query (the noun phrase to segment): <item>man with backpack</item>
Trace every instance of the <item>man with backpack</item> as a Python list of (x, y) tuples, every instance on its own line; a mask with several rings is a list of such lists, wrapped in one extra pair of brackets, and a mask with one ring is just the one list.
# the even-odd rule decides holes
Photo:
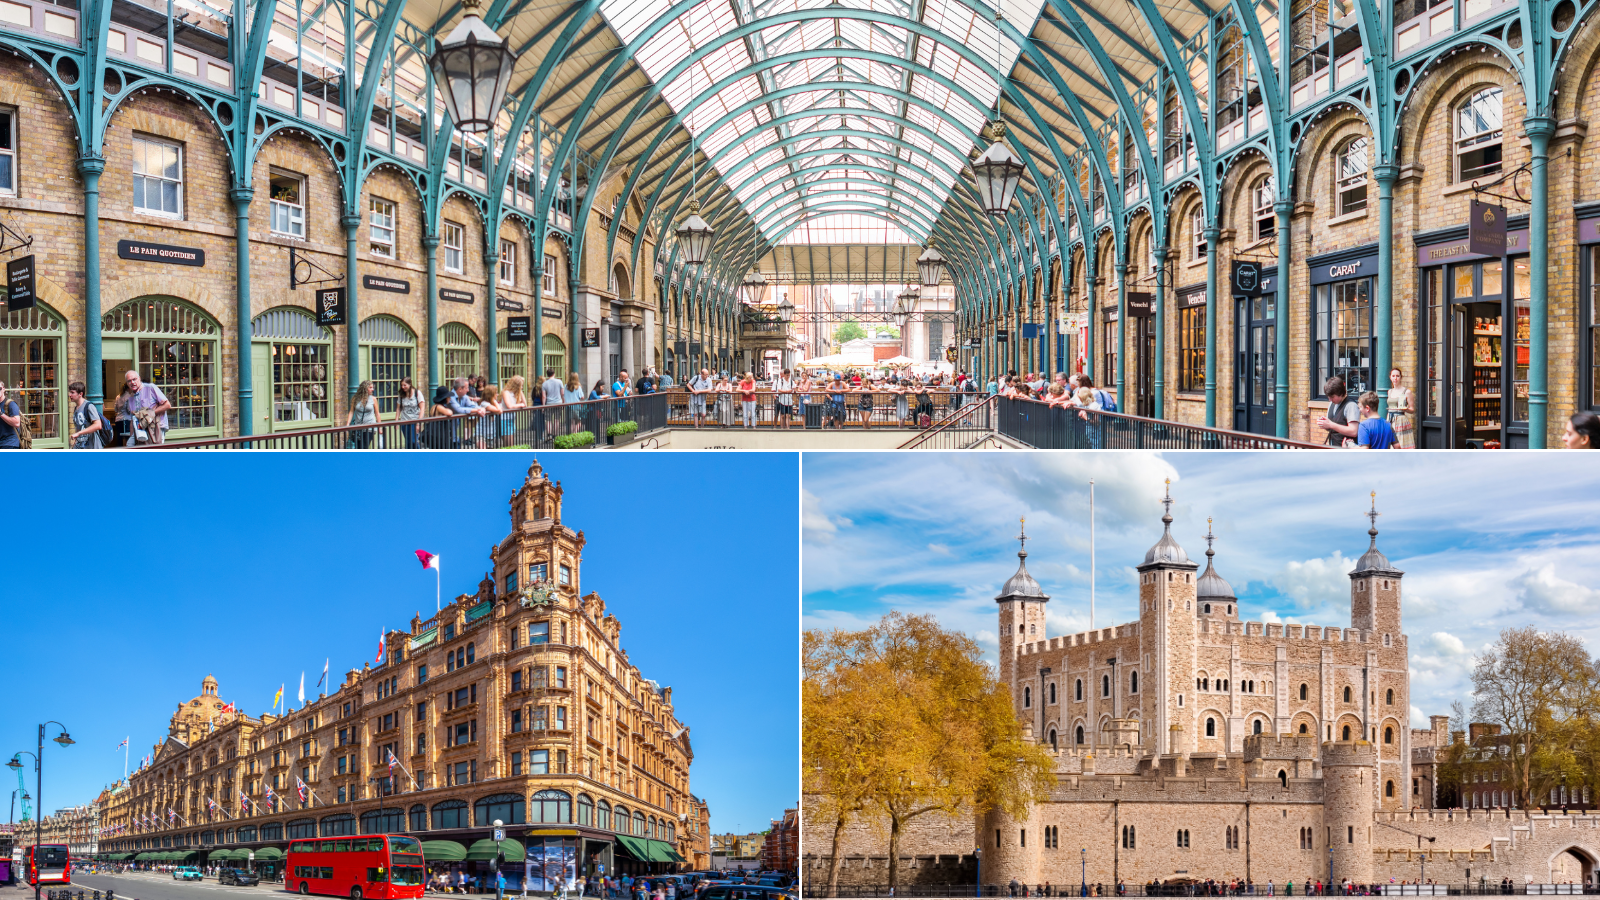
[(113, 432), (109, 422), (95, 406), (87, 400), (84, 382), (74, 381), (68, 385), (68, 396), (73, 408), (72, 421), (73, 429), (70, 446), (74, 449), (103, 449), (106, 445), (106, 441)]
[(1107, 392), (1096, 387), (1091, 376), (1085, 373), (1078, 376), (1078, 382), (1080, 387), (1092, 389), (1101, 411), (1116, 413), (1118, 409), (1115, 399)]
[[(11, 399), (7, 393), (5, 384), (0, 381), (0, 449), (24, 449), (23, 437), (28, 434), (27, 426), (23, 422), (21, 409), (17, 402)], [(31, 439), (27, 442), (31, 444)]]

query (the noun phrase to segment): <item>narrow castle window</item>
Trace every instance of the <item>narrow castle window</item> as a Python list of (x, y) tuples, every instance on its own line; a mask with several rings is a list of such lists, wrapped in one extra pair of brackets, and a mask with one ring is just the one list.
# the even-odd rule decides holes
[(1263, 728), (1262, 724), (1262, 720), (1258, 719), (1254, 721), (1253, 733), (1258, 735), (1262, 733)]
[(1075, 682), (1075, 700), (1081, 702), (1083, 699), (1083, 683), (1081, 679), (1077, 679)]
[(1342, 741), (1351, 741), (1351, 734), (1350, 727), (1347, 725), (1342, 728)]
[(1389, 781), (1386, 781), (1385, 788), (1385, 796), (1389, 798), (1394, 798), (1394, 784), (1392, 780)]
[(1393, 729), (1390, 727), (1385, 727), (1384, 732), (1384, 744), (1393, 744)]
[(1075, 734), (1075, 743), (1078, 745), (1084, 745), (1084, 728), (1080, 725), (1076, 727)]
[(1056, 692), (1056, 686), (1053, 682), (1049, 684), (1049, 704), (1053, 705), (1057, 703)]
[(1108, 697), (1111, 695), (1110, 688), (1110, 682), (1109, 675), (1102, 675), (1102, 697)]
[(1139, 687), (1137, 670), (1130, 673), (1130, 693), (1138, 693)]
[(1206, 719), (1205, 734), (1206, 737), (1216, 737), (1216, 726), (1214, 718), (1209, 717)]
[(1287, 787), (1287, 777), (1286, 770), (1279, 770), (1278, 777), (1281, 786), (1285, 788)]
[(1299, 690), (1299, 699), (1303, 701), (1308, 700), (1308, 685), (1302, 684)]
[(1350, 687), (1346, 686), (1343, 690), (1343, 701), (1347, 703), (1352, 702), (1352, 692)]
[(1388, 689), (1386, 692), (1386, 705), (1393, 705), (1394, 701), (1394, 693), (1393, 689)]
[(1024, 708), (1031, 708), (1031, 688), (1025, 686), (1024, 691), (1023, 704)]

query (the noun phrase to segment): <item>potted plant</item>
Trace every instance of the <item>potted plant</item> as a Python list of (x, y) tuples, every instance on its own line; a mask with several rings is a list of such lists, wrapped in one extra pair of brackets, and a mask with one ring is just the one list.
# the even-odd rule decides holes
[(636, 433), (638, 429), (638, 421), (630, 420), (615, 423), (607, 427), (606, 434), (607, 440), (607, 444), (614, 446), (618, 437)]
[(556, 449), (581, 449), (591, 446), (595, 441), (595, 435), (591, 432), (586, 430), (555, 437), (553, 444)]

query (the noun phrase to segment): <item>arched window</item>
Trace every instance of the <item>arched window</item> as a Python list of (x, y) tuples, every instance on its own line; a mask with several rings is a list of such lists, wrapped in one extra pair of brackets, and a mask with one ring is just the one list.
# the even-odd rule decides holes
[(416, 336), (409, 327), (395, 317), (387, 315), (375, 315), (361, 322), (359, 328), (361, 379), (372, 379), (380, 413), (393, 413), (396, 407), (400, 380), (413, 377)]
[[(102, 316), (102, 357), (104, 368), (117, 374), (136, 368), (144, 383), (155, 385), (167, 396), (173, 407), (168, 413), (168, 440), (220, 434), (217, 394), (219, 389), (220, 329), (216, 322), (197, 308), (171, 297), (141, 297), (123, 304)], [(271, 408), (263, 399), (258, 405)], [(114, 394), (114, 385), (107, 391)]]
[(450, 321), (439, 328), (442, 378), (440, 384), (448, 385), (457, 377), (471, 378), (479, 373), (479, 338), (467, 325)]
[(427, 810), (425, 804), (416, 804), (410, 807), (409, 814), (410, 826), (409, 830), (413, 832), (427, 831)]
[(656, 820), (653, 816), (646, 819), (645, 830), (644, 836), (648, 839), (654, 839), (656, 836)]
[(1336, 154), (1336, 183), (1338, 216), (1363, 211), (1367, 206), (1368, 182), (1370, 169), (1368, 139), (1364, 136), (1357, 136), (1344, 143)]
[(1299, 689), (1299, 699), (1303, 701), (1308, 700), (1308, 685), (1303, 683)]
[(1385, 796), (1389, 798), (1394, 798), (1394, 783), (1391, 779), (1385, 782)]
[(497, 819), (508, 825), (524, 824), (526, 820), (526, 808), (524, 798), (519, 794), (506, 793), (481, 798), (474, 803), (474, 826), (479, 827), (488, 827)]
[(1392, 727), (1385, 726), (1384, 731), (1384, 744), (1393, 744), (1393, 731)]
[[(284, 827), (282, 823), (268, 823), (261, 826), (259, 840), (266, 841), (280, 841), (285, 839), (284, 831)], [(308, 833), (300, 836), (307, 837), (312, 836)]]
[(1260, 719), (1255, 719), (1253, 726), (1253, 733), (1258, 735), (1262, 733), (1263, 729), (1263, 721)]
[(332, 332), (317, 323), (312, 313), (296, 307), (282, 307), (266, 311), (252, 320), (253, 392), (259, 399), (254, 413), (256, 434), (331, 425), (333, 415), (332, 366)]
[(1286, 770), (1279, 769), (1278, 778), (1282, 787), (1287, 788), (1287, 775)]
[(1077, 679), (1075, 682), (1075, 700), (1081, 702), (1083, 699), (1083, 683), (1081, 679)]
[(1057, 731), (1053, 728), (1049, 732), (1049, 740), (1052, 750), (1058, 749), (1057, 744)]
[(610, 804), (606, 800), (602, 799), (596, 803), (596, 816), (595, 827), (605, 830), (610, 830), (612, 826), (612, 821), (611, 816), (612, 812)]
[(475, 642), (469, 642), (466, 646), (465, 650), (466, 654), (465, 658), (467, 663), (470, 664), (475, 661)]
[(1109, 675), (1102, 675), (1102, 697), (1108, 697), (1111, 695), (1110, 686), (1110, 680)]
[(626, 834), (630, 833), (631, 825), (631, 820), (630, 811), (625, 807), (619, 804), (615, 809), (614, 821), (615, 831), (622, 834)]
[(1075, 743), (1078, 745), (1084, 745), (1084, 728), (1080, 725), (1075, 727)]
[(352, 835), (356, 833), (356, 819), (351, 815), (346, 813), (324, 817), (320, 822), (320, 837)]
[(1206, 615), (1211, 613), (1211, 604), (1206, 602), (1203, 606), (1203, 611)]
[[(510, 339), (509, 329), (503, 327), (497, 331), (497, 357), (499, 361), (499, 375), (502, 385), (512, 377), (520, 375), (526, 382), (530, 382), (532, 387), (537, 387), (541, 379), (532, 376), (528, 367), (528, 344), (526, 340), (514, 341)], [(525, 383), (524, 391), (528, 390), (530, 385)]]
[(1273, 176), (1269, 174), (1256, 181), (1251, 193), (1255, 240), (1264, 240), (1272, 238), (1275, 234), (1276, 214), (1273, 207), (1275, 199), (1275, 181)]
[(1057, 703), (1056, 692), (1056, 685), (1052, 682), (1049, 686), (1049, 704), (1053, 705)]
[(572, 822), (571, 796), (563, 791), (555, 790), (543, 790), (532, 794), (532, 799), (529, 822), (536, 823), (568, 823)]
[(403, 832), (405, 828), (405, 818), (402, 810), (395, 808), (386, 808), (362, 813), (360, 819), (362, 834), (385, 834)]
[(448, 800), (435, 804), (432, 808), (432, 820), (433, 828), (438, 830), (467, 827), (467, 805), (465, 801), (459, 800)]
[[(7, 399), (17, 402), (33, 433), (35, 448), (58, 448), (65, 445), (64, 434), (70, 434), (71, 403), (63, 403), (66, 383), (63, 379), (65, 356), (62, 345), (67, 333), (63, 317), (36, 300), (35, 307), (0, 313), (0, 378), (7, 386)], [(105, 393), (114, 397), (118, 384), (106, 384)], [(122, 372), (114, 372), (120, 380)]]
[(1386, 705), (1393, 705), (1394, 701), (1394, 692), (1392, 688), (1386, 690)]
[(1023, 704), (1024, 708), (1031, 708), (1031, 688), (1025, 685), (1024, 689)]
[(1211, 717), (1207, 717), (1205, 727), (1205, 737), (1216, 737), (1216, 724), (1215, 719)]
[[(316, 837), (316, 825), (315, 820), (307, 818), (290, 821), (284, 825), (287, 839)], [(263, 826), (263, 840), (266, 840), (265, 833), (270, 826)]]
[(1343, 701), (1347, 703), (1352, 702), (1352, 689), (1347, 685), (1343, 690)]
[(1474, 93), (1455, 109), (1455, 134), (1456, 182), (1465, 183), (1501, 171), (1503, 128), (1502, 114), (1503, 92), (1499, 87), (1491, 87)]
[(633, 812), (632, 829), (632, 833), (637, 836), (643, 836), (645, 829), (645, 815), (640, 811), (636, 810)]
[(1347, 725), (1342, 727), (1342, 741), (1351, 741), (1351, 728)]
[[(545, 333), (542, 338), (542, 351), (544, 367), (548, 370), (554, 370), (557, 379), (565, 379), (566, 346), (559, 336), (549, 333)], [(543, 377), (543, 372), (539, 372), (539, 376)]]
[(1138, 693), (1139, 685), (1138, 673), (1136, 670), (1130, 672), (1130, 693)]

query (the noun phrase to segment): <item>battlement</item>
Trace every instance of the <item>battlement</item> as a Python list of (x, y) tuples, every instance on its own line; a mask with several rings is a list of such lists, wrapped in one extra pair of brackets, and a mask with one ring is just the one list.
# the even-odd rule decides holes
[(1322, 763), (1324, 767), (1333, 766), (1375, 766), (1377, 759), (1376, 748), (1369, 742), (1363, 741), (1333, 741), (1325, 742), (1321, 745)]
[(1023, 656), (1046, 652), (1063, 650), (1068, 648), (1131, 638), (1137, 638), (1140, 633), (1140, 625), (1137, 621), (1070, 635), (1029, 642), (1019, 645), (1018, 653)]
[(1314, 760), (1318, 758), (1320, 748), (1318, 740), (1313, 735), (1271, 734), (1264, 733), (1245, 736), (1243, 754), (1245, 762), (1259, 760)]
[(1299, 639), (1332, 643), (1368, 643), (1374, 641), (1374, 632), (1355, 628), (1279, 623), (1248, 622), (1234, 622), (1201, 618), (1198, 623), (1198, 633), (1277, 639)]

